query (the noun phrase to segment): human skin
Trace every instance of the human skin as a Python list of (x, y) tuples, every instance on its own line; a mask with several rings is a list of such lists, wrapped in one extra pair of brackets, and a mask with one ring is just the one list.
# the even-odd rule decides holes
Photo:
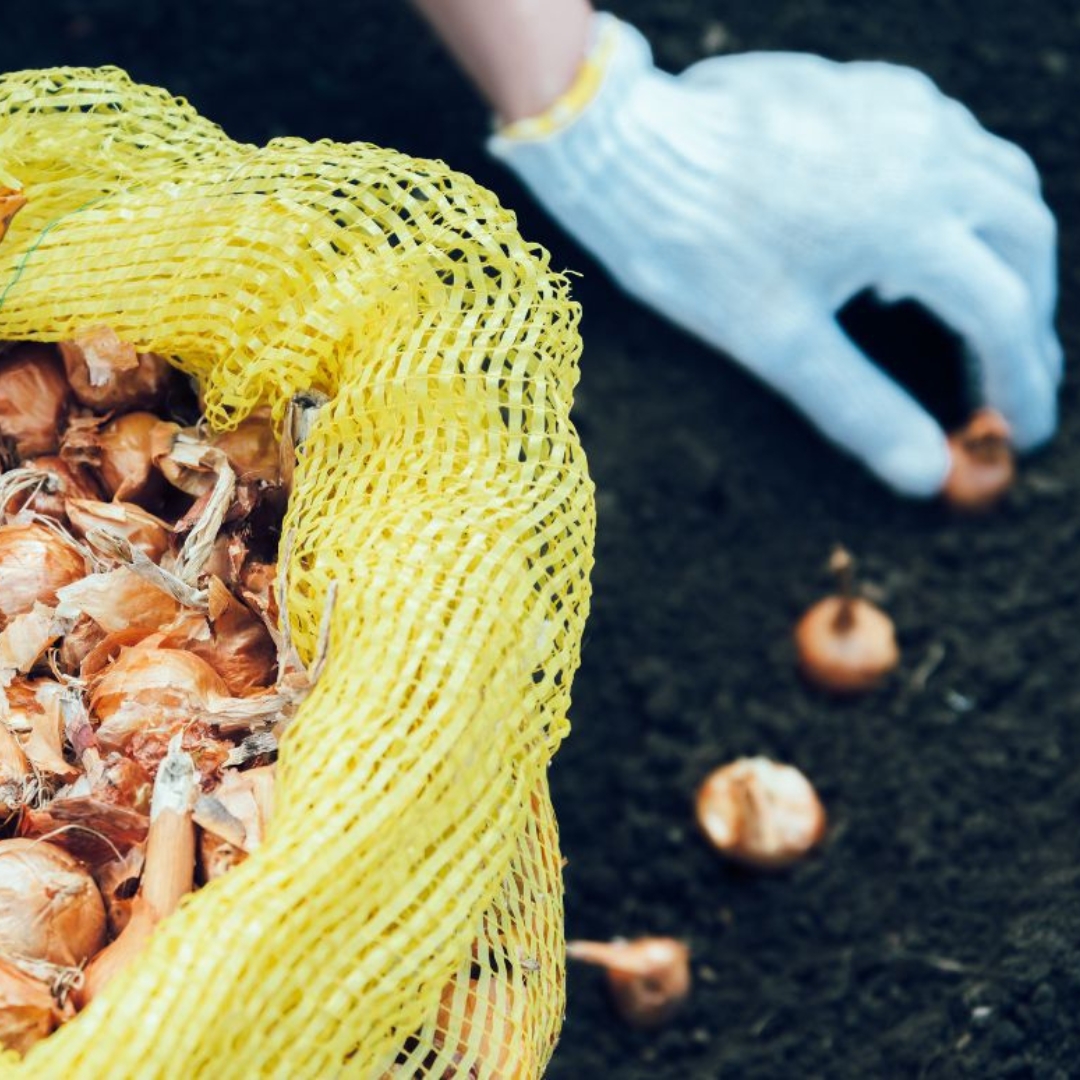
[(504, 124), (540, 114), (570, 87), (588, 51), (593, 6), (585, 0), (413, 0), (415, 4)]

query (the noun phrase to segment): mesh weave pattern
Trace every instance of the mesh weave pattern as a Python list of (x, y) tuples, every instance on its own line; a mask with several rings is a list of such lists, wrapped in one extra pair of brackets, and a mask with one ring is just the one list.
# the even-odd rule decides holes
[(279, 419), (292, 392), (315, 387), (331, 396), (302, 452), (285, 524), (296, 533), (289, 569), (289, 605), (296, 640), (309, 657), (328, 584), (339, 581), (328, 667), (282, 743), (277, 812), (266, 843), (249, 861), (188, 900), (157, 932), (146, 954), (79, 1017), (19, 1060), (0, 1058), (0, 1078), (497, 1077), (539, 1077), (553, 1048), (563, 1009), (562, 884), (545, 768), (562, 737), (588, 603), (594, 520), (592, 486), (569, 412), (579, 356), (578, 309), (543, 250), (525, 243), (493, 195), (444, 165), (365, 145), (278, 139), (263, 148), (235, 144), (183, 102), (114, 70), (57, 69), (0, 76), (0, 176), (22, 185), (29, 199), (0, 248), (0, 339), (60, 340), (104, 323), (141, 348), (169, 355), (201, 382), (211, 423), (228, 428), (265, 400)]

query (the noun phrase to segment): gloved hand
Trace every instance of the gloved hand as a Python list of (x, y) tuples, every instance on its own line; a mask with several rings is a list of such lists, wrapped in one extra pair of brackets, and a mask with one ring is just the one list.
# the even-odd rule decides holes
[(908, 496), (929, 496), (940, 490), (950, 465), (944, 434), (932, 418), (849, 341), (834, 315), (855, 293), (872, 286), (883, 299), (916, 298), (964, 338), (986, 403), (1005, 414), (1018, 450), (1032, 449), (1053, 435), (1063, 354), (1052, 324), (1056, 298), (1056, 223), (1040, 196), (1038, 173), (1024, 151), (982, 129), (971, 113), (914, 70), (881, 63), (835, 63), (809, 54), (755, 53), (705, 60), (676, 77), (657, 70), (642, 34), (608, 15), (596, 16), (594, 47), (572, 90), (542, 117), (509, 125), (488, 146), (521, 177), (547, 209), (590, 250), (630, 294), (730, 355), (791, 401), (829, 438), (855, 455), (885, 482)]

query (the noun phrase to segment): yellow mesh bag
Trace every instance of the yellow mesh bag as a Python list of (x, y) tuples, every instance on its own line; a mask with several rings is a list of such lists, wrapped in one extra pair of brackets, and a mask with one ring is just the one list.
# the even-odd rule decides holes
[(233, 143), (183, 102), (114, 70), (61, 69), (0, 76), (0, 186), (23, 187), (29, 199), (0, 246), (0, 339), (59, 340), (104, 323), (144, 349), (166, 354), (200, 380), (212, 424), (228, 428), (265, 400), (279, 421), (292, 392), (315, 388), (331, 397), (302, 451), (285, 525), (294, 532), (287, 599), (298, 644), (310, 658), (328, 584), (338, 581), (328, 667), (282, 742), (278, 807), (267, 841), (249, 861), (193, 896), (158, 929), (146, 954), (79, 1017), (19, 1059), (0, 1057), (0, 1078), (495, 1077), (518, 1080), (541, 1075), (557, 1038), (564, 1003), (561, 865), (545, 770), (562, 736), (588, 602), (594, 521), (592, 487), (569, 413), (579, 357), (578, 310), (544, 251), (521, 240), (514, 219), (489, 192), (443, 166), (374, 147), (281, 139), (261, 148)]

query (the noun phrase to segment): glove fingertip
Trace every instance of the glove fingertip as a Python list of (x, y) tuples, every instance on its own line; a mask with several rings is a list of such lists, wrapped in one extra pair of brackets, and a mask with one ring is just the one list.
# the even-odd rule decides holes
[(943, 487), (951, 467), (951, 459), (944, 433), (936, 429), (932, 434), (928, 433), (919, 439), (897, 444), (867, 463), (872, 470), (890, 487), (899, 494), (912, 498), (929, 499), (939, 494)]

